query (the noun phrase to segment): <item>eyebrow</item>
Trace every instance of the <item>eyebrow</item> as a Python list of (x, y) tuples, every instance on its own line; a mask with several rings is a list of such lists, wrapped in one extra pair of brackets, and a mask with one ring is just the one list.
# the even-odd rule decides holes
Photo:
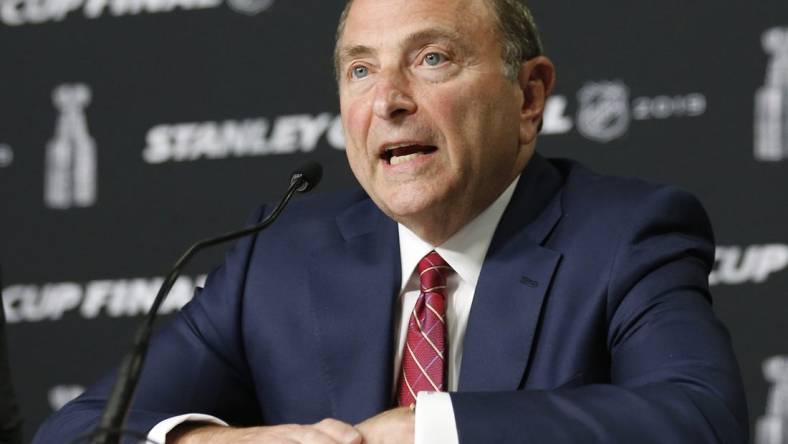
[[(403, 48), (407, 48), (416, 44), (432, 41), (451, 41), (459, 47), (460, 51), (467, 52), (467, 46), (462, 43), (461, 35), (455, 31), (442, 28), (433, 28), (419, 31), (412, 33), (405, 38), (400, 46)], [(340, 48), (338, 60), (341, 67), (349, 59), (367, 56), (373, 56), (377, 54), (377, 49), (363, 45), (353, 45)]]
[(346, 60), (364, 56), (373, 55), (378, 51), (370, 47), (362, 45), (355, 45), (348, 47), (344, 47), (340, 49), (339, 54), (338, 60), (340, 65), (344, 64)]
[(404, 39), (403, 46), (405, 47), (424, 42), (431, 41), (449, 41), (458, 45), (462, 49), (466, 49), (462, 42), (461, 34), (453, 30), (442, 28), (432, 28), (418, 31), (409, 35)]

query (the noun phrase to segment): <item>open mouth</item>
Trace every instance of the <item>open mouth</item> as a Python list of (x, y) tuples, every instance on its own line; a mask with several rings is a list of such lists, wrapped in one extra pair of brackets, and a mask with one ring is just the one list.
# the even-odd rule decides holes
[(404, 145), (385, 149), (381, 157), (391, 165), (398, 165), (412, 160), (420, 156), (431, 154), (437, 150), (437, 147), (428, 145), (421, 145), (413, 144), (411, 145)]

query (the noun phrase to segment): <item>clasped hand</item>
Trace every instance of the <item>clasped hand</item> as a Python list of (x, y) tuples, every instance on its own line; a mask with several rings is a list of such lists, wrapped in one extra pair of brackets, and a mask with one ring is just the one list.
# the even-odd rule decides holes
[(284, 425), (243, 428), (233, 428), (195, 423), (182, 424), (167, 435), (167, 444), (239, 443), (244, 444), (409, 444), (414, 442), (415, 416), (406, 406), (383, 412), (354, 426), (334, 419), (327, 419), (311, 425), (288, 424)]

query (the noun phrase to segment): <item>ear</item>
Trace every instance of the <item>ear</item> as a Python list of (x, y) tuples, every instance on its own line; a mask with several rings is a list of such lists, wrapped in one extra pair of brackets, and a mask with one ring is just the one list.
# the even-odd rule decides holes
[(518, 78), (518, 82), (523, 94), (523, 100), (520, 117), (520, 145), (527, 145), (534, 141), (541, 127), (543, 115), (547, 99), (554, 88), (556, 77), (554, 64), (546, 56), (539, 56), (522, 63)]

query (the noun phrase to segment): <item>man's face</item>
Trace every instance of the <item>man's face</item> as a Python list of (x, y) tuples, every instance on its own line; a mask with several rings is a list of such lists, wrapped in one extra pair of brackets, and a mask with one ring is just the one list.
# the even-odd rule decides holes
[(436, 224), (453, 217), (472, 217), (489, 205), (522, 169), (530, 157), (533, 145), (526, 147), (520, 132), (520, 115), (524, 95), (519, 83), (505, 77), (494, 17), (485, 0), (354, 0), (338, 45), (340, 103), (350, 165), (356, 177), (373, 200), (386, 214), (407, 226), (425, 224), (437, 217)]

